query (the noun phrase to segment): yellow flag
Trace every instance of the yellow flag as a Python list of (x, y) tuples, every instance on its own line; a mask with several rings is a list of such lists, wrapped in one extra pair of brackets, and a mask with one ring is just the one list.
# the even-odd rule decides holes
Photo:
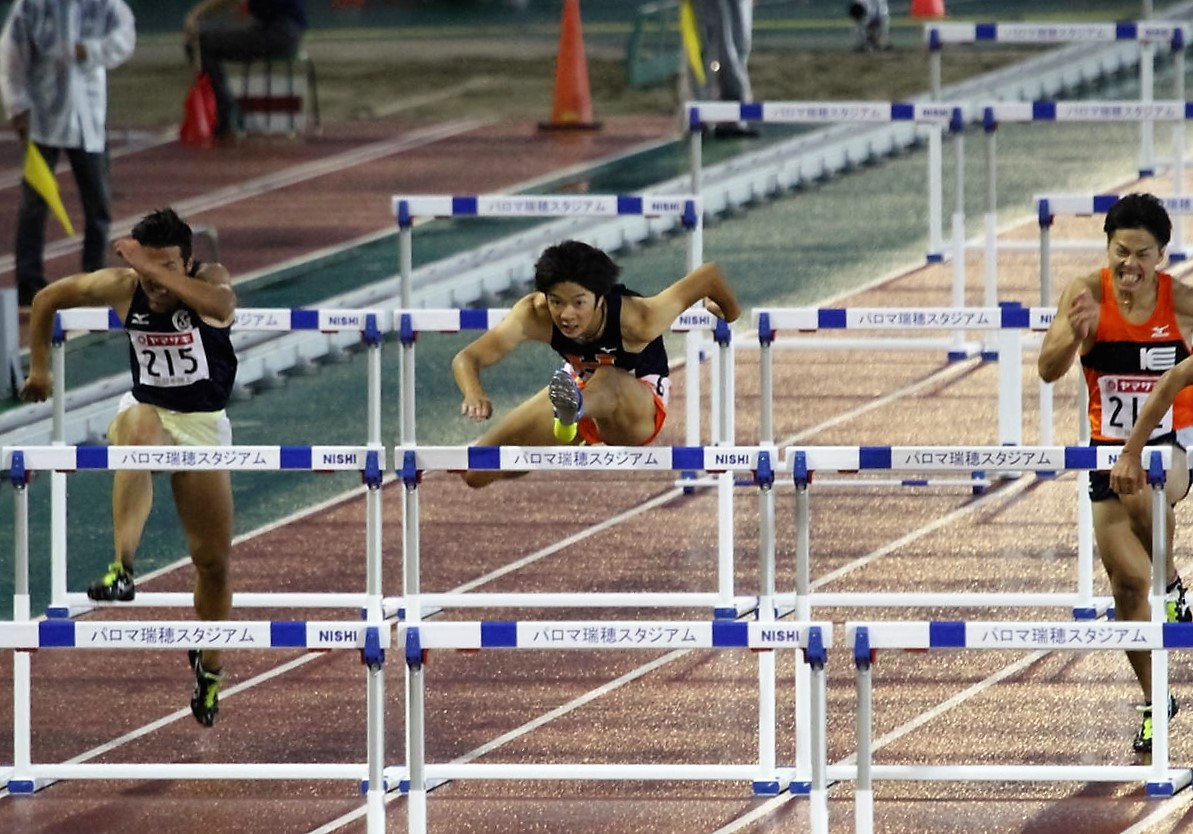
[(23, 173), (24, 179), (45, 201), (62, 226), (68, 236), (74, 236), (74, 231), (59, 194), (57, 183), (44, 158), (31, 140), (27, 145)]
[(681, 0), (680, 9), (680, 30), (685, 53), (696, 80), (702, 85), (706, 83), (706, 76), (704, 70), (699, 33), (691, 0)]

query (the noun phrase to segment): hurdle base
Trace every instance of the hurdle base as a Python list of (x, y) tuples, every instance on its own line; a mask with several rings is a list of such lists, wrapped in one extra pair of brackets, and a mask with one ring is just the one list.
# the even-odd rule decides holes
[[(409, 789), (409, 781), (405, 779), (405, 787), (397, 786), (393, 785), (388, 778), (382, 777), (382, 791), (388, 793), (396, 787), (403, 793), (407, 793)], [(364, 779), (360, 781), (360, 792), (362, 796), (367, 795), (370, 789), (370, 783), (368, 779)]]
[(945, 259), (942, 253), (929, 252), (926, 256), (926, 260), (928, 264), (943, 263)]
[(50, 786), (59, 780), (55, 779), (38, 778), (32, 779), (9, 779), (5, 785), (10, 795), (17, 796), (29, 796)]
[(1193, 771), (1185, 769), (1169, 770), (1167, 779), (1163, 781), (1150, 781), (1146, 783), (1145, 789), (1147, 797), (1167, 798), (1189, 786), (1193, 776)]
[(781, 781), (776, 780), (755, 780), (752, 785), (753, 793), (756, 796), (778, 796), (782, 791)]
[(809, 796), (812, 791), (812, 783), (809, 781), (792, 781), (788, 788), (788, 792), (794, 795), (801, 796)]

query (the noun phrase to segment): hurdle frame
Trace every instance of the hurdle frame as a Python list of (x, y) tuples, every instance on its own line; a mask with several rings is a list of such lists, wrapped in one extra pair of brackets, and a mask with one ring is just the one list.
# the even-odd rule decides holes
[[(873, 834), (873, 779), (1014, 780), (1145, 781), (1148, 796), (1170, 796), (1188, 786), (1193, 778), (1193, 770), (1169, 768), (1168, 717), (1166, 708), (1153, 711), (1153, 736), (1152, 764), (1128, 766), (1092, 765), (1019, 765), (873, 766), (872, 723), (872, 671), (877, 649), (927, 650), (935, 648), (1025, 649), (1046, 650), (1123, 650), (1124, 640), (1141, 650), (1150, 648), (1152, 660), (1151, 703), (1168, 705), (1168, 649), (1193, 647), (1193, 624), (1165, 623), (1167, 533), (1165, 484), (1168, 461), (1158, 448), (1147, 453), (1148, 467), (1147, 480), (1152, 493), (1152, 563), (1150, 597), (1150, 622), (1120, 622), (1076, 626), (1077, 637), (1070, 639), (1075, 627), (1069, 623), (1013, 622), (958, 622), (846, 623), (846, 643), (852, 647), (856, 669), (857, 711), (856, 715), (857, 765), (828, 767), (831, 777), (855, 780), (855, 830), (861, 834)], [(1080, 631), (1096, 635), (1102, 645), (1092, 646)]]
[(909, 123), (918, 129), (926, 127), (929, 137), (938, 137), (938, 141), (930, 143), (927, 167), (928, 189), (928, 223), (929, 243), (928, 262), (944, 261), (944, 250), (942, 230), (943, 198), (941, 137), (946, 128), (951, 131), (961, 131), (968, 106), (964, 103), (914, 102), (778, 101), (745, 103), (697, 100), (684, 103), (685, 122), (688, 130), (692, 194), (701, 195), (703, 165), (702, 136), (705, 125), (734, 122), (784, 124), (884, 123), (897, 122)]
[[(404, 598), (386, 601), (407, 624), (421, 624), (424, 608), (471, 607), (623, 607), (649, 605), (656, 607), (694, 607), (716, 605), (714, 619), (724, 622), (728, 611), (756, 610), (759, 623), (775, 623), (780, 596), (775, 589), (775, 548), (774, 473), (780, 468), (773, 448), (743, 447), (595, 447), (591, 449), (563, 447), (451, 447), (417, 446), (396, 450), (395, 457), (401, 459), (399, 475), (413, 499), (404, 503)], [(535, 471), (599, 471), (664, 470), (721, 472), (719, 477), (732, 485), (734, 473), (751, 472), (759, 488), (760, 586), (757, 598), (732, 598), (733, 609), (728, 608), (722, 592), (715, 594), (686, 593), (496, 594), (422, 594), (410, 566), (418, 564), (419, 540), (417, 509), (417, 490), (422, 472), (465, 469)], [(811, 783), (811, 712), (797, 701), (796, 762), (792, 783), (769, 780), (754, 783), (758, 794), (776, 794), (786, 787), (797, 793), (808, 793)], [(763, 653), (759, 659), (759, 760), (765, 765), (774, 762), (775, 659)], [(796, 690), (805, 691), (809, 684), (804, 667), (796, 666)], [(725, 503), (718, 503), (720, 513), (725, 511)], [(725, 519), (719, 519), (719, 528), (725, 527)]]
[[(413, 227), (418, 218), (555, 218), (559, 219), (639, 216), (645, 221), (676, 221), (688, 234), (684, 269), (689, 273), (703, 262), (703, 213), (699, 196), (642, 194), (571, 195), (561, 194), (529, 195), (514, 194), (418, 195), (394, 195), (390, 200), (399, 231), (399, 300), (401, 310), (411, 309), (413, 271)], [(700, 342), (697, 332), (690, 332), (686, 342), (686, 386), (691, 393), (685, 419), (687, 442), (692, 445), (700, 444), (699, 390)], [(709, 431), (715, 437), (718, 427), (714, 422)], [(689, 313), (697, 316), (702, 310), (695, 307)]]
[[(380, 472), (384, 466), (383, 450), (355, 447), (216, 446), (212, 447), (142, 446), (54, 446), (3, 447), (0, 451), (0, 468), (7, 471), (14, 490), (14, 608), (12, 624), (0, 624), (0, 648), (15, 648), (13, 682), (14, 711), (13, 724), (14, 763), (6, 778), (10, 793), (32, 793), (56, 779), (107, 778), (140, 779), (176, 778), (313, 779), (354, 779), (360, 781), (366, 798), (369, 833), (384, 833), (384, 650), (391, 644), (392, 628), (382, 620), (380, 530), (368, 534), (368, 590), (363, 623), (318, 623), (227, 621), (138, 622), (123, 629), (114, 621), (80, 622), (67, 618), (31, 619), (29, 578), (28, 481), (32, 472), (128, 469), (147, 471), (218, 470), (358, 470), (371, 473), (369, 522), (379, 521)], [(248, 764), (232, 765), (33, 764), (32, 752), (30, 651), (41, 648), (163, 648), (162, 640), (145, 638), (147, 626), (154, 635), (171, 635), (169, 647), (196, 649), (274, 648), (359, 649), (366, 669), (366, 763), (350, 765)], [(230, 634), (242, 633), (240, 645), (229, 644)], [(91, 639), (80, 646), (78, 634)], [(11, 641), (1, 635), (11, 632)]]
[(906, 332), (945, 331), (961, 326), (968, 330), (997, 331), (998, 345), (995, 351), (983, 352), (982, 360), (999, 362), (998, 417), (998, 442), (1011, 447), (1023, 444), (1022, 391), (1022, 355), (1024, 331), (1047, 330), (1054, 308), (1028, 308), (1011, 301), (996, 307), (816, 308), (754, 308), (752, 318), (758, 334), (760, 353), (760, 444), (774, 444), (773, 351), (775, 347), (814, 350), (831, 350), (875, 348), (885, 350), (920, 350), (946, 347), (948, 343), (938, 337), (863, 337), (851, 339), (826, 339), (813, 336), (776, 337), (779, 330), (811, 333), (826, 330), (876, 330)]
[[(1039, 44), (1137, 42), (1140, 50), (1139, 65), (1141, 100), (1149, 103), (1153, 98), (1156, 45), (1168, 42), (1174, 57), (1174, 75), (1178, 81), (1178, 98), (1183, 98), (1184, 70), (1184, 52), (1191, 30), (1190, 24), (1147, 19), (1109, 23), (1003, 23), (993, 22), (971, 23), (924, 23), (924, 39), (929, 49), (929, 78), (932, 101), (940, 100), (942, 90), (942, 54), (944, 45), (992, 43), (1041, 45)], [(1139, 176), (1154, 175), (1153, 121), (1145, 118), (1141, 123)]]
[[(360, 453), (377, 452), (372, 467), (361, 466), (363, 484), (371, 488), (367, 508), (368, 537), (380, 554), (381, 518), (379, 498), (372, 495), (380, 485), (385, 466), (384, 449), (381, 439), (381, 393), (383, 332), (390, 329), (391, 318), (376, 309), (239, 308), (232, 328), (244, 332), (269, 332), (318, 331), (329, 334), (358, 331), (367, 351), (367, 445), (357, 448)], [(51, 341), (51, 356), (53, 372), (51, 400), (53, 408), (52, 445), (63, 445), (66, 393), (65, 348), (68, 332), (101, 332), (123, 329), (123, 324), (113, 309), (102, 307), (78, 307), (56, 312)], [(66, 618), (98, 607), (83, 593), (67, 592), (66, 491), (66, 472), (51, 467), (51, 598), (45, 614), (52, 618)], [(281, 604), (317, 608), (360, 608), (368, 604), (368, 591), (363, 594), (327, 594), (281, 595), (274, 593), (234, 593), (232, 605), (240, 607), (267, 607)], [(190, 607), (191, 595), (182, 593), (144, 593), (121, 606), (155, 606)]]
[[(409, 834), (426, 834), (428, 780), (466, 779), (631, 780), (753, 780), (756, 793), (760, 784), (774, 784), (776, 794), (779, 783), (790, 777), (781, 776), (772, 759), (754, 764), (529, 764), (427, 763), (425, 753), (425, 656), (428, 649), (640, 649), (667, 650), (748, 648), (773, 659), (776, 649), (802, 650), (804, 661), (796, 667), (808, 666), (813, 714), (810, 747), (813, 752), (808, 786), (810, 826), (814, 834), (828, 834), (825, 720), (826, 690), (825, 676), (826, 650), (832, 643), (831, 623), (783, 623), (704, 621), (601, 621), (506, 621), (400, 624), (397, 639), (404, 648), (408, 669), (408, 756), (406, 768), (389, 771), (386, 776), (408, 794)], [(650, 642), (609, 642), (603, 637), (624, 632), (649, 636)], [(770, 724), (773, 739), (773, 714)]]

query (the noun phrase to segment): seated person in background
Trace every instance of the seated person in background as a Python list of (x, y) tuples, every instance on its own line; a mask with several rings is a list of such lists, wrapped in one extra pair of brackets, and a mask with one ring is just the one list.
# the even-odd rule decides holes
[(197, 47), (201, 69), (209, 75), (216, 101), (217, 117), (214, 133), (217, 137), (229, 137), (237, 131), (239, 118), (224, 66), (224, 62), (290, 58), (296, 54), (307, 25), (304, 0), (246, 0), (247, 18), (218, 25), (206, 25), (206, 18), (228, 7), (239, 7), (241, 0), (202, 0), (186, 14), (184, 26), (184, 43), (190, 56)]
[(872, 52), (890, 49), (889, 33), (890, 25), (890, 14), (887, 0), (851, 0), (848, 5), (848, 14), (854, 20), (857, 39), (856, 52)]
[[(546, 387), (514, 409), (476, 442), (483, 446), (522, 445), (535, 446), (606, 443), (625, 447), (651, 444), (663, 426), (670, 387), (668, 358), (661, 337), (684, 311), (702, 299), (709, 311), (729, 322), (740, 316), (739, 305), (721, 270), (714, 264), (703, 264), (656, 295), (645, 298), (616, 282), (620, 269), (605, 252), (573, 239), (546, 249), (535, 264), (535, 291), (521, 298), (501, 322), (460, 351), (452, 361), (452, 372), (463, 397), (460, 413), (479, 422), (491, 418), (493, 407), (480, 381), (480, 370), (504, 358), (526, 340), (549, 344), (566, 362)], [(501, 478), (517, 477), (523, 472), (469, 471), (463, 474), (468, 486), (481, 487)]]

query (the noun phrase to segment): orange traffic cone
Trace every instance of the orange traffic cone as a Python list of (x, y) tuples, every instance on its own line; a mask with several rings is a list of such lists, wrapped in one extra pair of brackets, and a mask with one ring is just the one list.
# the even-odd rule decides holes
[(597, 129), (601, 125), (593, 120), (591, 97), (585, 52), (583, 44), (579, 0), (564, 0), (560, 42), (557, 60), (552, 117), (550, 122), (540, 122), (540, 129)]
[(943, 0), (912, 0), (910, 13), (912, 18), (935, 18), (944, 17), (946, 13)]

